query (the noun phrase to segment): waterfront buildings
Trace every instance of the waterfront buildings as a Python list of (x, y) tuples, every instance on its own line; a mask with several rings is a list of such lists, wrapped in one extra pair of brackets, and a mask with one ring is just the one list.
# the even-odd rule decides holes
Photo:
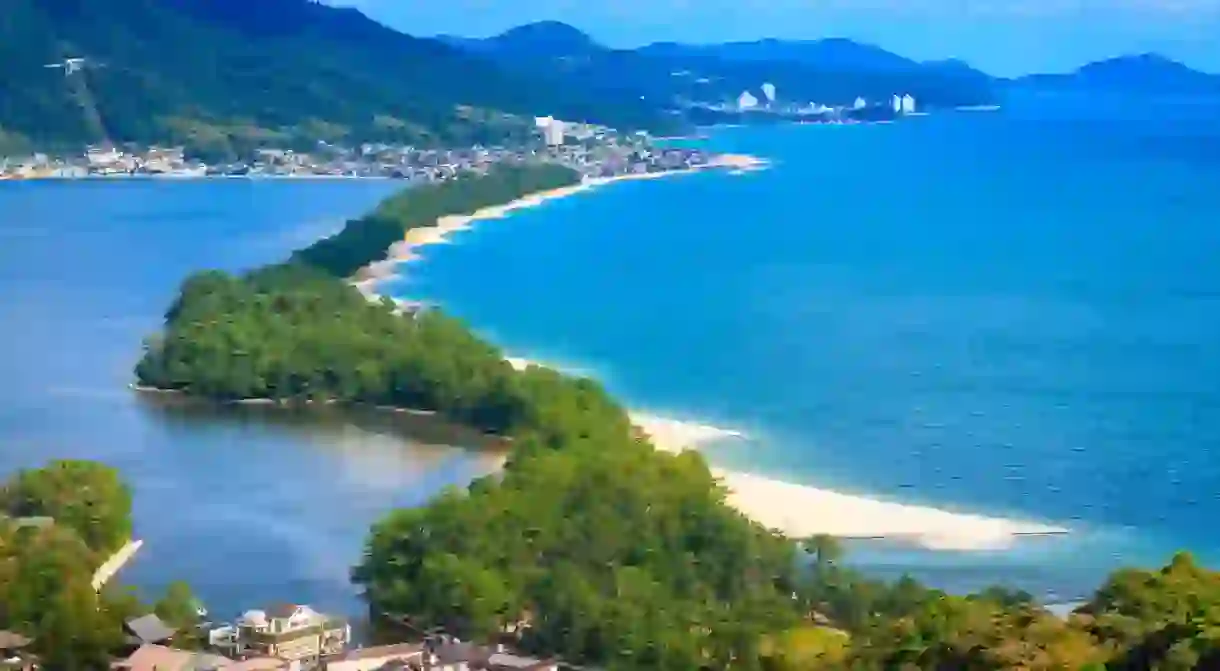
[(544, 129), (544, 138), (548, 146), (560, 146), (564, 144), (565, 136), (565, 124), (562, 120), (551, 119)]
[(299, 663), (303, 666), (315, 665), (323, 656), (342, 654), (351, 640), (351, 627), (345, 620), (320, 613), (305, 605), (282, 604), (263, 610), (246, 611), (234, 624), (213, 630), (209, 633), (209, 644), (227, 655), (238, 658), (257, 657), (272, 657)]
[(761, 87), (761, 92), (762, 90), (768, 106), (772, 105), (776, 100), (776, 87), (770, 83), (764, 83)]
[(620, 134), (602, 126), (561, 122), (549, 117), (538, 117), (537, 122), (546, 122), (533, 139), (511, 146), (475, 146), (444, 149), (399, 146), (382, 143), (363, 143), (350, 147), (319, 142), (314, 150), (304, 151), (271, 147), (254, 150), (246, 159), (226, 164), (207, 165), (188, 159), (182, 148), (130, 147), (108, 154), (116, 163), (82, 157), (53, 159), (41, 154), (4, 161), (2, 176), (18, 179), (99, 177), (380, 177), (426, 182), (449, 179), (464, 172), (481, 173), (500, 163), (549, 162), (568, 166), (590, 177), (603, 177), (630, 172), (651, 172), (663, 169), (684, 169), (708, 162), (706, 154), (696, 149), (655, 147), (646, 134)]
[(914, 97), (909, 94), (905, 94), (901, 96), (896, 94), (892, 96), (891, 103), (892, 110), (897, 114), (902, 114), (904, 115), (916, 113), (916, 102)]

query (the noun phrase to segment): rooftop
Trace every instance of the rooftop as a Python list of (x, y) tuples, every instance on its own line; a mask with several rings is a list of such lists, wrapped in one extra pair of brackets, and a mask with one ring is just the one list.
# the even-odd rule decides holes
[(394, 644), (354, 649), (336, 657), (331, 661), (354, 661), (387, 658), (403, 658), (421, 655), (424, 649), (423, 644), (407, 643)]
[(5, 630), (0, 630), (0, 650), (13, 650), (23, 648), (31, 643), (31, 639), (18, 633)]
[(148, 614), (143, 616), (127, 620), (125, 624), (130, 632), (143, 643), (156, 643), (167, 640), (175, 634), (176, 630), (166, 624), (155, 614)]
[(160, 645), (147, 644), (140, 647), (125, 660), (116, 663), (112, 668), (128, 671), (212, 671), (225, 668), (233, 662), (224, 656), (180, 650)]

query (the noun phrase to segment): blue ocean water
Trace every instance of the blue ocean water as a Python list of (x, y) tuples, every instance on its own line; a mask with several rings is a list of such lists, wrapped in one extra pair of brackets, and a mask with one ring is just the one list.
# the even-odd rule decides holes
[(887, 125), (727, 129), (713, 133), (710, 148), (759, 155), (775, 163), (768, 171), (739, 175), (720, 173), (623, 183), (481, 224), (407, 268), (392, 292), (439, 302), (512, 352), (595, 374), (632, 406), (744, 430), (751, 440), (710, 450), (714, 463), (839, 490), (960, 510), (1053, 521), (1076, 530), (1070, 538), (1029, 542), (1009, 552), (935, 553), (860, 546), (855, 561), (880, 572), (908, 571), (957, 589), (1002, 579), (1044, 594), (1070, 599), (1090, 589), (1115, 565), (1158, 563), (1182, 547), (1214, 563), (1220, 552), (1211, 524), (1220, 511), (1220, 337), (1220, 124), (1216, 106), (1184, 100), (1151, 106), (1118, 100), (1031, 97), (1012, 101), (1002, 113), (932, 115)]

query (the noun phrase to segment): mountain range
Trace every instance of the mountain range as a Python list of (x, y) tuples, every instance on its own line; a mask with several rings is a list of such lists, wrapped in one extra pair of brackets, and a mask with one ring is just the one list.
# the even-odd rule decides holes
[[(689, 124), (696, 106), (733, 100), (744, 90), (760, 98), (763, 83), (773, 83), (781, 100), (845, 105), (859, 96), (878, 101), (896, 93), (912, 93), (924, 108), (993, 103), (1009, 87), (1081, 87), (1214, 92), (1220, 79), (1153, 55), (1094, 63), (1070, 75), (1041, 75), (1009, 81), (994, 78), (959, 61), (917, 62), (870, 45), (837, 38), (805, 41), (767, 40), (709, 45), (658, 43), (635, 49), (610, 49), (571, 26), (555, 22), (528, 23), (491, 38), (414, 37), (382, 25), (352, 8), (340, 8), (310, 0), (6, 0), (0, 35), (0, 152), (34, 148), (76, 149), (105, 137), (118, 141), (183, 144), (202, 154), (233, 154), (260, 145), (311, 146), (319, 140), (391, 141), (418, 144), (465, 144), (491, 142), (529, 132), (535, 114), (666, 133)], [(84, 68), (73, 75), (45, 66), (72, 57), (86, 57)]]
[(993, 95), (990, 77), (959, 62), (920, 63), (869, 45), (838, 38), (804, 41), (765, 40), (711, 45), (658, 43), (631, 50), (607, 48), (571, 26), (550, 21), (524, 25), (485, 40), (441, 35), (438, 39), (458, 48), (490, 58), (510, 70), (521, 73), (544, 73), (570, 87), (590, 87), (605, 95), (634, 94), (666, 106), (678, 101), (709, 103), (735, 99), (744, 90), (761, 97), (760, 87), (765, 83), (773, 84), (786, 100), (830, 104), (849, 104), (859, 97), (888, 100), (894, 93), (910, 93), (928, 105), (940, 107), (991, 102)]
[(1146, 53), (1115, 58), (1088, 64), (1069, 74), (1036, 74), (1015, 79), (1011, 84), (1026, 88), (1124, 91), (1137, 94), (1201, 96), (1220, 95), (1220, 76), (1195, 70), (1183, 64), (1154, 53)]
[[(195, 148), (223, 152), (265, 143), (303, 143), (350, 138), (469, 144), (532, 126), (532, 116), (540, 112), (627, 127), (658, 127), (674, 123), (659, 110), (636, 99), (604, 100), (580, 89), (563, 90), (508, 71), (490, 61), (432, 39), (416, 38), (385, 27), (356, 11), (304, 0), (6, 0), (0, 23), (0, 140), (35, 147), (75, 147), (99, 140), (103, 132), (116, 141), (181, 143)], [(44, 66), (67, 57), (88, 57), (85, 69), (73, 76)]]

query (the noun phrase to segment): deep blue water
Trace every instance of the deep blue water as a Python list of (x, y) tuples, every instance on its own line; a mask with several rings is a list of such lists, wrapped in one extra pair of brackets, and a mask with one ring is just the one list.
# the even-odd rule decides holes
[(127, 388), (144, 337), (156, 329), (183, 276), (205, 268), (243, 269), (282, 258), (288, 251), (338, 229), (346, 218), (361, 214), (400, 185), (387, 182), (309, 182), (228, 180), (203, 182), (0, 183), (0, 476), (56, 458), (97, 459), (116, 466), (135, 490), (135, 533), (147, 543), (120, 580), (153, 590), (174, 579), (186, 579), (220, 617), (273, 602), (302, 602), (353, 614), (358, 606), (347, 578), (371, 523), (390, 507), (421, 502), (447, 483), (465, 483), (486, 465), (458, 449), (421, 447), (390, 418), (295, 418), (249, 410), (215, 414), (166, 409), (144, 401)]
[(1211, 562), (1220, 558), (1211, 523), (1220, 512), (1220, 305), (1220, 126), (1215, 107), (1175, 104), (1156, 107), (1058, 100), (1021, 100), (1002, 113), (929, 116), (890, 125), (732, 129), (715, 133), (712, 148), (758, 154), (776, 163), (770, 171), (745, 175), (711, 174), (620, 184), (481, 225), (436, 248), (392, 287), (396, 293), (439, 301), (511, 351), (593, 373), (634, 406), (746, 430), (751, 444), (721, 445), (710, 453), (717, 463), (821, 486), (967, 511), (1006, 514), (1063, 523), (1078, 531), (1067, 540), (1039, 541), (1006, 553), (922, 553), (861, 547), (856, 560), (879, 571), (908, 570), (957, 588), (1001, 578), (1064, 597), (1077, 595), (1118, 564), (1161, 562), (1176, 548), (1192, 549)]

